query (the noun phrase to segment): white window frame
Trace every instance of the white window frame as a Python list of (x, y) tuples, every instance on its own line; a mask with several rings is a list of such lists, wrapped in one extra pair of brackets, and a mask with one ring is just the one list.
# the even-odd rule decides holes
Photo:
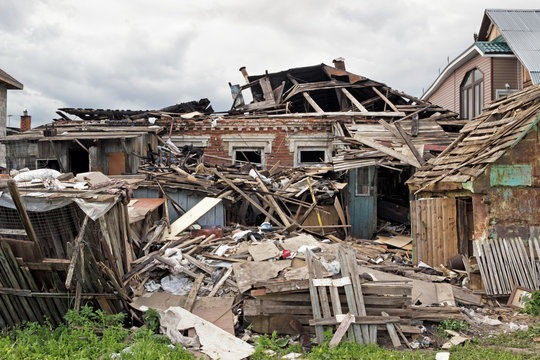
[(496, 99), (498, 99), (503, 96), (509, 95), (519, 90), (515, 89), (496, 89)]
[[(326, 165), (324, 163), (328, 162), (329, 157), (328, 148), (322, 147), (302, 146), (300, 146), (296, 148), (295, 155), (296, 157), (295, 162), (296, 166), (300, 167), (305, 166), (322, 166)], [(303, 151), (320, 151), (324, 152), (324, 158), (322, 162), (302, 162), (301, 159), (301, 152)]]
[(233, 164), (237, 164), (243, 165), (247, 163), (247, 162), (238, 160), (236, 159), (236, 155), (238, 151), (260, 151), (261, 155), (261, 163), (254, 163), (254, 164), (263, 168), (265, 167), (266, 161), (265, 153), (264, 148), (260, 147), (239, 147), (237, 148), (233, 148), (232, 161)]
[[(294, 167), (302, 166), (300, 162), (300, 151), (309, 148), (315, 150), (325, 150), (325, 161), (328, 162), (332, 161), (333, 141), (333, 134), (323, 133), (325, 134), (312, 134), (292, 135), (288, 137), (289, 143), (289, 151), (294, 153)], [(309, 166), (314, 166), (315, 163), (307, 163), (311, 165)], [(321, 166), (325, 165), (321, 163)]]
[(211, 136), (209, 135), (174, 135), (176, 136), (171, 136), (171, 140), (177, 147), (181, 149), (184, 145), (192, 145), (193, 147), (202, 148), (208, 147)]

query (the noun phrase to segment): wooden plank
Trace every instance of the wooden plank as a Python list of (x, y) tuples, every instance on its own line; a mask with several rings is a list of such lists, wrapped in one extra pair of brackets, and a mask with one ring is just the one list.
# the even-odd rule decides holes
[(394, 150), (377, 142), (365, 137), (361, 136), (361, 135), (357, 133), (354, 135), (354, 139), (366, 145), (382, 152), (386, 154), (402, 161), (408, 164), (417, 168), (421, 167), (420, 163), (414, 158), (409, 157)]
[(34, 242), (39, 245), (37, 237), (23, 203), (15, 181), (9, 179), (7, 183), (9, 191), (18, 213), (20, 218), (29, 240)]
[(229, 277), (231, 274), (233, 270), (233, 269), (232, 265), (225, 273), (221, 278), (214, 286), (210, 293), (209, 292), (208, 297), (212, 297), (216, 294), (219, 289), (223, 284)]
[(284, 226), (281, 222), (276, 219), (268, 212), (256, 202), (252, 199), (243, 191), (239, 188), (231, 181), (218, 171), (214, 168), (214, 173), (221, 179), (237, 192), (253, 206), (267, 216), (273, 221), (280, 226)]
[(486, 267), (484, 262), (485, 260), (482, 253), (480, 248), (479, 243), (480, 240), (473, 240), (473, 245), (474, 251), (476, 255), (477, 263), (478, 263), (482, 279), (486, 292), (489, 295), (493, 295), (493, 291), (491, 287), (491, 284), (489, 280)]
[[(170, 236), (177, 236), (188, 228), (211, 210), (221, 202), (222, 202), (222, 199), (214, 198), (210, 197), (206, 197), (203, 199), (192, 208), (186, 212), (186, 213), (171, 224), (171, 229)], [(163, 237), (166, 237), (165, 233)]]
[[(330, 305), (329, 306), (328, 295), (326, 289), (326, 287), (318, 287), (319, 297), (322, 310), (322, 317), (326, 318), (331, 316)], [(313, 267), (314, 265), (313, 271), (316, 279), (311, 280), (311, 284), (315, 285), (315, 280), (321, 279), (323, 278), (322, 271), (322, 265), (319, 260), (313, 259)]]
[[(312, 107), (317, 113), (324, 113), (324, 111), (313, 99), (309, 94), (309, 93), (305, 91), (301, 93), (304, 97)], [(295, 85), (298, 85), (298, 83), (291, 75), (287, 73), (287, 76), (291, 82)]]
[(393, 124), (397, 130), (400, 136), (405, 142), (419, 163), (423, 166), (425, 165), (425, 162), (422, 155), (418, 153), (418, 151), (407, 134), (406, 134), (404, 130), (401, 126), (399, 122), (394, 122)]
[(376, 87), (372, 86), (372, 90), (387, 104), (388, 104), (390, 108), (396, 112), (400, 112), (399, 111), (393, 103), (384, 95), (379, 91)]
[[(362, 287), (360, 281), (360, 276), (357, 265), (355, 251), (352, 249), (345, 250), (345, 255), (350, 274), (351, 274), (353, 292), (354, 292), (357, 309), (359, 316), (366, 316), (366, 311), (365, 307), (364, 296), (362, 292)], [(368, 339), (367, 334), (369, 328), (366, 324), (361, 326), (364, 343), (367, 343)], [(378, 301), (383, 300), (381, 299), (377, 299)]]
[(529, 248), (530, 264), (531, 269), (532, 273), (533, 283), (534, 281), (535, 286), (532, 290), (537, 290), (539, 289), (537, 271), (536, 272), (535, 258), (533, 244), (533, 240), (531, 236), (528, 241)]
[[(358, 309), (352, 284), (344, 286), (347, 302), (348, 308), (350, 313), (355, 316), (360, 315)], [(351, 275), (346, 257), (346, 253), (341, 245), (339, 248), (339, 257), (341, 276), (344, 277), (351, 277)], [(354, 335), (356, 342), (363, 344), (365, 343), (362, 334), (360, 326), (354, 323), (353, 327)]]
[(190, 312), (191, 312), (196, 298), (199, 290), (204, 278), (204, 273), (203, 275), (202, 273), (197, 275), (191, 288), (187, 298), (186, 299), (183, 308)]
[(534, 281), (533, 277), (533, 273), (535, 270), (531, 265), (531, 264), (527, 259), (527, 254), (523, 241), (521, 237), (520, 237), (516, 240), (517, 244), (517, 245), (520, 255), (521, 262), (525, 273), (526, 273), (527, 279), (529, 285), (529, 289), (536, 289), (537, 285)]
[(330, 341), (329, 346), (331, 349), (335, 347), (341, 340), (352, 323), (353, 323), (354, 317), (352, 314), (348, 313), (340, 324), (337, 329), (334, 335)]
[(362, 112), (369, 112), (346, 88), (341, 88), (341, 90), (352, 103)]
[[(392, 342), (393, 346), (396, 348), (401, 346), (401, 342), (395, 328), (393, 323), (387, 323), (386, 326), (388, 332)], [(381, 312), (382, 317), (389, 317), (389, 315), (385, 312)]]
[(76, 238), (75, 239), (72, 244), (72, 255), (65, 282), (66, 289), (70, 289), (72, 279), (74, 272), (75, 266), (78, 258), (80, 254), (80, 246), (85, 233), (89, 218), (88, 216), (85, 216), (83, 223)]
[[(306, 258), (308, 270), (309, 278), (309, 288), (312, 307), (313, 316), (315, 320), (322, 318), (322, 314), (319, 301), (319, 297), (318, 292), (316, 288), (312, 282), (315, 277), (313, 266), (312, 256), (310, 250), (306, 254)], [(320, 325), (316, 325), (315, 330), (318, 343), (322, 344), (324, 340), (324, 328)]]
[[(275, 212), (276, 210), (276, 212), (282, 221), (284, 225), (288, 228), (291, 226), (291, 222), (287, 215), (285, 214), (281, 208), (277, 203), (272, 195), (265, 195), (266, 198), (272, 207)], [(256, 177), (256, 179), (255, 179), (261, 188), (265, 193), (270, 194), (269, 190), (261, 179), (260, 177)]]

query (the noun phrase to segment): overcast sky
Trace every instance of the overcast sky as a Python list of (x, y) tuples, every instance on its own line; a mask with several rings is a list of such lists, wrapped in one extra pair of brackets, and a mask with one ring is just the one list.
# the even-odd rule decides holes
[(464, 0), (442, 1), (364, 1), (274, 0), (270, 1), (242, 0), (209, 1), (151, 0), (0, 0), (0, 67), (25, 85), (23, 91), (8, 91), (8, 114), (12, 115), (11, 126), (17, 126), (24, 107), (33, 117), (33, 126), (50, 122), (59, 107), (134, 109), (157, 109), (180, 102), (209, 98), (215, 110), (228, 110), (232, 101), (227, 82), (244, 83), (238, 68), (245, 65), (250, 74), (281, 71), (289, 68), (324, 63), (331, 65), (334, 58), (343, 56), (348, 70), (384, 83), (396, 89), (418, 96), (427, 88), (447, 63), (473, 42), (473, 33), (478, 32), (484, 8), (537, 8), (539, 1), (480, 1)]

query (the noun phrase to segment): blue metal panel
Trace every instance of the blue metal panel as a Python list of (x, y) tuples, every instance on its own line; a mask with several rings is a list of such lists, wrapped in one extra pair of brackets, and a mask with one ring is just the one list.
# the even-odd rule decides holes
[[(196, 193), (181, 190), (177, 191), (171, 189), (167, 189), (167, 194), (185, 210), (187, 211), (197, 204), (201, 200), (206, 196), (200, 195)], [(198, 221), (200, 225), (225, 226), (225, 212), (223, 203), (220, 203)], [(159, 193), (157, 189), (149, 188), (139, 188), (134, 190), (134, 198), (159, 198)], [(178, 215), (170, 202), (168, 206), (170, 221), (173, 222), (178, 219)]]
[(352, 235), (358, 237), (366, 239), (371, 239), (376, 228), (377, 223), (377, 219), (376, 215), (377, 211), (377, 172), (375, 166), (370, 166), (368, 175), (371, 188), (368, 195), (360, 195), (357, 191), (357, 187), (358, 169), (349, 170), (349, 181), (348, 185), (349, 193), (349, 210), (351, 221), (351, 231)]

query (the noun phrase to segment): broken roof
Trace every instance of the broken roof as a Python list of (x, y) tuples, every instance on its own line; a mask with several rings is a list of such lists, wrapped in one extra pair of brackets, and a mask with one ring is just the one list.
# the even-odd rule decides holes
[(53, 126), (47, 125), (34, 128), (23, 133), (8, 136), (1, 141), (5, 143), (26, 140), (51, 141), (70, 141), (76, 139), (80, 140), (87, 139), (112, 139), (116, 140), (121, 139), (134, 138), (149, 133), (154, 133), (162, 129), (157, 126), (114, 126), (99, 124), (100, 123), (93, 124), (89, 122), (82, 124), (75, 122), (70, 124), (55, 125)]
[(64, 113), (76, 116), (83, 120), (132, 120), (165, 115), (172, 115), (190, 113), (196, 113), (205, 114), (214, 113), (209, 101), (206, 97), (197, 101), (193, 101), (181, 103), (166, 107), (159, 110), (129, 110), (107, 109), (60, 108), (58, 109), (57, 114), (66, 120), (71, 120)]
[[(457, 114), (433, 105), (427, 102), (362, 76), (346, 71), (340, 59), (341, 66), (334, 67), (323, 64), (311, 66), (295, 68), (279, 72), (253, 76), (248, 76), (244, 68), (241, 68), (248, 83), (243, 85), (230, 85), (234, 102), (230, 113), (246, 112), (253, 113), (261, 112), (278, 114), (305, 113), (312, 115), (330, 116), (337, 115), (357, 115), (367, 117), (401, 118), (410, 114), (427, 113), (431, 115), (437, 112), (441, 115), (439, 119), (452, 117)], [(253, 100), (250, 104), (245, 104), (242, 90), (251, 90)]]
[(0, 70), (0, 83), (2, 83), (6, 84), (8, 89), (13, 89), (22, 90), (23, 88), (23, 84), (18, 81), (10, 75), (1, 69)]
[(498, 160), (508, 150), (515, 146), (540, 120), (540, 83), (498, 100), (485, 109), (483, 113), (464, 126), (459, 137), (438, 157), (429, 161), (430, 168), (417, 172), (407, 183), (421, 187), (418, 192), (437, 182), (447, 182), (462, 183), (471, 181), (483, 173), (488, 165)]

